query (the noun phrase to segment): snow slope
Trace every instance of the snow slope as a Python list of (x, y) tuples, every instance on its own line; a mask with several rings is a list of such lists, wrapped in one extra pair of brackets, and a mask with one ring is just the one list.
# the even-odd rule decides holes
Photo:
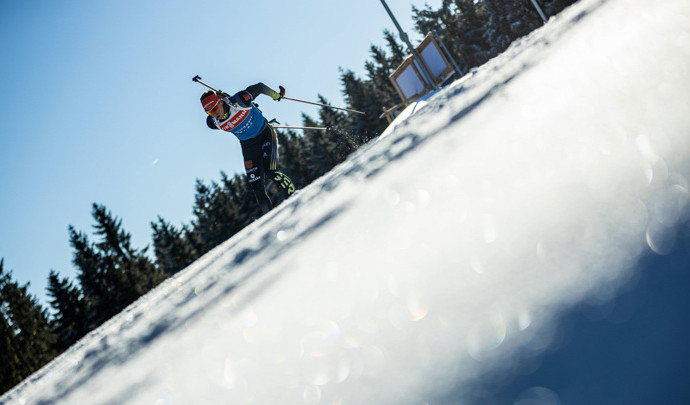
[[(2, 404), (215, 404), (220, 403), (293, 404), (585, 403), (617, 399), (612, 388), (622, 386), (644, 400), (646, 395), (683, 403), (689, 372), (681, 366), (678, 385), (667, 379), (662, 392), (654, 392), (660, 381), (616, 380), (632, 374), (623, 359), (647, 350), (656, 353), (651, 363), (667, 356), (688, 360), (688, 348), (667, 336), (671, 329), (688, 338), (687, 319), (668, 318), (686, 305), (672, 289), (686, 286), (676, 278), (687, 273), (688, 257), (676, 247), (686, 236), (681, 225), (687, 220), (690, 183), (690, 3), (686, 0), (582, 0), (481, 68), (435, 94), (380, 139), (361, 149), (343, 164), (145, 296), (0, 399)], [(603, 331), (632, 324), (656, 301), (664, 308), (648, 314), (651, 320), (669, 319), (663, 324), (643, 324), (628, 336), (653, 328), (665, 338), (648, 347), (626, 346)], [(609, 305), (647, 285), (661, 285), (624, 316)], [(563, 327), (573, 310), (585, 307), (596, 321), (578, 322), (576, 332)], [(664, 258), (676, 260), (660, 275), (670, 283), (658, 284), (645, 269), (662, 265)], [(558, 347), (578, 347), (573, 357), (556, 364), (550, 360)], [(599, 365), (587, 369), (576, 363), (598, 348)], [(602, 380), (582, 380), (580, 373), (595, 373), (603, 367)], [(540, 366), (554, 371), (535, 383), (527, 378), (539, 374)], [(597, 332), (583, 342), (572, 337), (590, 331)], [(651, 364), (637, 364), (642, 371), (660, 369)]]

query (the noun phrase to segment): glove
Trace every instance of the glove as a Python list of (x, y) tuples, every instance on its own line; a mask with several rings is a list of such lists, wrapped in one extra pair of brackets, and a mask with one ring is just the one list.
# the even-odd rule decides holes
[(253, 98), (253, 97), (249, 92), (245, 90), (238, 93), (239, 98), (240, 98), (245, 105), (249, 106), (251, 101)]
[(273, 92), (275, 93), (271, 96), (274, 100), (279, 101), (282, 99), (285, 94), (285, 89), (283, 86), (279, 86), (279, 88), (280, 92)]

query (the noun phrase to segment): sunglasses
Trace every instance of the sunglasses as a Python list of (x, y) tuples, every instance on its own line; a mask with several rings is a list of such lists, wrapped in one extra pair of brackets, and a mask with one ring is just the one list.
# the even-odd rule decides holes
[(218, 102), (214, 107), (207, 111), (205, 112), (208, 114), (212, 116), (213, 116), (214, 112), (222, 112), (223, 108), (223, 104), (222, 102)]

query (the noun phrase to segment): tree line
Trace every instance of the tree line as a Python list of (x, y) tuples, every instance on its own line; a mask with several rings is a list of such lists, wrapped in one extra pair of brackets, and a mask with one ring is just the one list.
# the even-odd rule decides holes
[[(20, 285), (4, 267), (4, 260), (0, 259), (0, 392), (5, 392), (157, 285), (238, 232), (261, 214), (243, 174), (228, 175), (222, 172), (218, 181), (196, 181), (192, 222), (178, 227), (160, 217), (151, 222), (152, 245), (141, 249), (132, 246), (132, 236), (123, 229), (122, 222), (102, 204), (93, 204), (91, 212), (94, 222), (92, 235), (69, 226), (68, 233), (77, 280), (70, 280), (52, 269), (49, 274), (47, 291), (51, 312), (28, 292), (28, 284)], [(383, 132), (387, 126), (386, 120), (379, 118), (383, 107), (391, 107), (402, 102), (388, 79), (406, 56), (408, 52), (391, 31), (383, 31), (385, 47), (370, 45), (370, 59), (364, 63), (366, 77), (358, 77), (353, 71), (341, 69), (340, 79), (346, 104), (351, 108), (366, 112), (365, 116), (321, 107), (318, 117), (302, 116), (304, 126), (326, 126), (330, 131), (278, 132), (282, 170), (290, 176), (297, 188), (303, 188), (344, 160), (351, 153)], [(411, 8), (415, 29), (421, 35), (434, 31), (445, 44), (452, 56), (465, 72), (484, 63), (505, 50), (511, 42), (539, 27), (543, 22), (530, 0), (444, 0), (439, 8)], [(575, 0), (540, 0), (540, 4), (547, 16), (555, 15)], [(269, 193), (277, 206), (283, 195), (270, 186)], [(323, 96), (319, 96), (320, 103), (329, 104)]]

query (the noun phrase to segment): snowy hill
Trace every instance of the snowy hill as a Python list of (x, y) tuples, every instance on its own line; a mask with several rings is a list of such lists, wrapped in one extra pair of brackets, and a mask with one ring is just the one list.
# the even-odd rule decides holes
[(636, 403), (684, 403), (690, 396), (687, 386), (690, 332), (686, 313), (689, 262), (687, 223), (690, 192), (690, 2), (683, 0), (582, 0), (481, 68), (434, 94), (381, 138), (360, 150), (338, 167), (138, 301), (0, 399), (1, 404), (244, 404)]

